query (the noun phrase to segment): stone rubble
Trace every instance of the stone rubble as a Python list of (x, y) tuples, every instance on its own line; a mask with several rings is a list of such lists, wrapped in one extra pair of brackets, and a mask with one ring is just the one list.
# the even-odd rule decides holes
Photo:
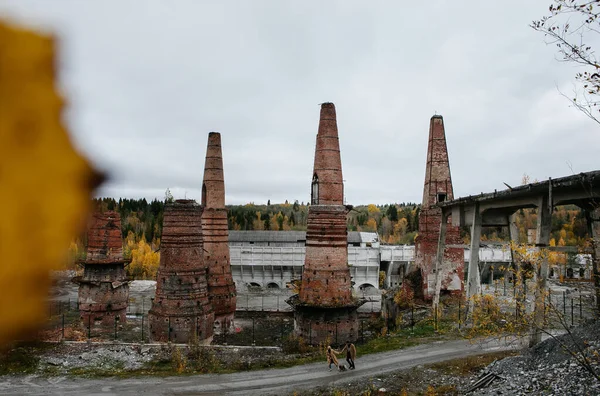
[[(525, 351), (522, 355), (508, 358), (492, 363), (481, 372), (478, 378), (474, 379), (461, 390), (470, 395), (485, 396), (494, 395), (600, 395), (600, 382), (570, 354), (567, 350), (577, 351), (577, 346), (581, 347), (596, 373), (600, 373), (600, 334), (599, 323), (591, 322), (583, 326), (572, 330), (572, 335), (566, 334), (546, 340), (534, 347)], [(494, 373), (497, 377), (489, 386), (467, 393), (469, 389), (476, 381), (489, 373)], [(562, 347), (561, 344), (567, 346), (568, 350)]]

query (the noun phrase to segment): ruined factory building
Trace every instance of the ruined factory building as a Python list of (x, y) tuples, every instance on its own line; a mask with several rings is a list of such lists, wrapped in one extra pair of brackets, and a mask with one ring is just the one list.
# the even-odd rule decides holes
[(357, 308), (365, 301), (359, 301), (352, 296), (351, 278), (348, 263), (346, 216), (348, 209), (343, 202), (343, 181), (335, 107), (332, 103), (322, 103), (320, 116), (311, 186), (311, 205), (308, 212), (305, 259), (299, 294), (291, 297), (288, 301), (294, 308), (297, 335), (318, 343), (334, 338), (356, 340), (358, 333), (358, 323)]
[(443, 254), (443, 263), (441, 277), (436, 278), (435, 270), (435, 266), (442, 213), (437, 204), (449, 200), (454, 197), (443, 118), (439, 115), (435, 115), (430, 120), (426, 168), (422, 204), (419, 216), (419, 232), (415, 242), (415, 257), (416, 270), (409, 274), (408, 278), (416, 296), (431, 298), (435, 289), (435, 283), (437, 278), (441, 283), (441, 290), (460, 293), (463, 289), (464, 265), (464, 253), (461, 247), (451, 246), (462, 244), (459, 228), (452, 226), (447, 227), (445, 238), (445, 248)]
[(228, 241), (228, 231), (227, 210), (225, 206), (225, 194), (223, 164), (221, 144), (221, 134), (212, 131), (208, 136), (208, 140), (202, 188), (202, 203), (204, 210), (202, 217), (202, 229), (204, 240), (204, 261), (207, 267), (207, 278), (209, 299), (214, 311), (215, 319), (215, 330), (218, 332), (226, 327), (232, 327), (236, 305), (236, 291), (234, 282), (232, 277)]
[(80, 315), (85, 325), (101, 324), (106, 325), (114, 325), (115, 321), (125, 322), (129, 295), (129, 287), (124, 265), (130, 261), (123, 257), (122, 239), (120, 213), (112, 211), (93, 213), (88, 229), (87, 236), (88, 244), (86, 258), (79, 263), (84, 267), (83, 276), (73, 278), (73, 281), (79, 284), (78, 300)]
[(192, 200), (178, 200), (165, 206), (161, 244), (160, 264), (157, 274), (156, 295), (149, 312), (150, 336), (153, 341), (184, 343), (197, 340), (200, 344), (211, 344), (213, 333), (214, 312), (208, 298), (207, 281), (207, 271), (203, 256), (202, 207)]

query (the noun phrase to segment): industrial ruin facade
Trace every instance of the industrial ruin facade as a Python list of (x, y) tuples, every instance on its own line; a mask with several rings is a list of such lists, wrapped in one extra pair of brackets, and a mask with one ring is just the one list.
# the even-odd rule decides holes
[(232, 327), (236, 305), (236, 291), (231, 272), (230, 257), (228, 242), (228, 231), (227, 210), (225, 206), (225, 194), (223, 164), (220, 133), (212, 132), (208, 135), (208, 140), (202, 188), (202, 203), (204, 210), (202, 217), (202, 228), (204, 239), (204, 258), (207, 268), (208, 291), (210, 302), (214, 310), (216, 331), (226, 327)]
[(185, 343), (191, 341), (197, 341), (203, 344), (211, 344), (213, 333), (214, 312), (208, 298), (207, 281), (207, 271), (203, 256), (202, 215), (202, 207), (193, 200), (178, 200), (165, 206), (161, 247), (160, 264), (157, 274), (156, 295), (149, 313), (150, 337), (154, 341)]
[(362, 303), (353, 297), (351, 279), (348, 262), (346, 215), (349, 209), (343, 204), (343, 181), (335, 107), (332, 103), (323, 103), (321, 108), (311, 188), (311, 205), (308, 212), (305, 260), (299, 294), (292, 297), (287, 301), (294, 307), (296, 334), (315, 343), (329, 341), (335, 343), (347, 340), (356, 340), (358, 333), (358, 323), (357, 308)]
[[(422, 204), (419, 216), (419, 232), (415, 242), (415, 256), (416, 271), (409, 275), (412, 279), (417, 295), (422, 291), (425, 298), (431, 298), (435, 289), (436, 279), (441, 281), (441, 290), (460, 293), (464, 287), (464, 249), (457, 245), (462, 244), (459, 227), (450, 226), (446, 227), (445, 249), (443, 253), (443, 263), (440, 269), (441, 278), (436, 278), (436, 256), (442, 218), (441, 210), (436, 204), (453, 199), (453, 191), (443, 117), (435, 114), (430, 121), (425, 178)], [(417, 283), (421, 284), (420, 291)]]
[(108, 325), (113, 325), (116, 321), (125, 322), (129, 296), (129, 286), (125, 270), (125, 265), (128, 261), (123, 256), (122, 238), (120, 214), (114, 211), (108, 211), (103, 213), (99, 212), (94, 213), (90, 222), (87, 234), (87, 252), (85, 260), (79, 262), (84, 268), (83, 276), (72, 279), (79, 284), (78, 301), (80, 315), (85, 325), (99, 324)]

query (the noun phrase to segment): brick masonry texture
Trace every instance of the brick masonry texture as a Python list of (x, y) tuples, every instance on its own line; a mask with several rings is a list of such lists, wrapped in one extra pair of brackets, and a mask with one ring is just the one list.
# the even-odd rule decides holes
[(316, 344), (325, 342), (331, 345), (339, 345), (345, 343), (346, 340), (356, 341), (358, 338), (360, 326), (356, 307), (352, 307), (333, 309), (320, 309), (312, 307), (299, 307), (295, 312), (295, 316), (296, 335), (301, 337), (310, 344)]
[(295, 306), (296, 333), (306, 339), (310, 331), (313, 343), (324, 342), (331, 339), (331, 331), (337, 327), (337, 335), (343, 339), (356, 340), (358, 322), (356, 310), (359, 304), (352, 296), (351, 278), (348, 265), (346, 217), (347, 209), (343, 204), (343, 182), (335, 106), (331, 103), (323, 103), (321, 108), (311, 189), (311, 205), (308, 211), (305, 261), (299, 295)]
[(192, 200), (178, 200), (165, 206), (161, 244), (160, 264), (157, 275), (156, 295), (149, 313), (150, 335), (153, 341), (169, 341), (183, 343), (196, 340), (201, 343), (208, 344), (212, 341), (214, 316), (212, 307), (209, 303), (205, 263), (203, 255), (202, 216), (202, 207)]
[(335, 107), (333, 103), (323, 103), (321, 106), (320, 118), (316, 143), (316, 147), (313, 174), (313, 187), (315, 178), (318, 180), (318, 192), (314, 188), (311, 192), (311, 204), (326, 205), (343, 205), (343, 181), (336, 115)]
[(227, 211), (225, 207), (225, 194), (223, 165), (220, 133), (210, 132), (208, 140), (202, 189), (202, 202), (204, 206), (204, 212), (202, 218), (202, 228), (204, 240), (204, 258), (207, 268), (208, 290), (209, 298), (214, 310), (216, 327), (230, 326), (233, 322), (236, 305), (236, 292), (231, 271), (228, 237)]
[[(442, 219), (441, 209), (435, 206), (439, 199), (448, 200), (453, 200), (453, 191), (445, 133), (443, 120), (442, 116), (432, 116), (430, 123), (426, 169), (422, 206), (419, 216), (419, 231), (415, 242), (416, 248), (415, 264), (422, 272), (424, 296), (429, 298), (432, 296), (435, 264), (440, 227)], [(464, 253), (462, 248), (446, 248), (444, 252), (444, 260), (442, 277), (442, 290), (454, 292), (462, 292), (464, 288)], [(448, 224), (446, 232), (446, 245), (455, 245), (462, 244), (459, 228)], [(447, 219), (449, 224), (451, 219)]]
[(93, 214), (89, 224), (87, 235), (88, 244), (86, 258), (81, 263), (84, 267), (83, 276), (74, 279), (79, 285), (78, 301), (81, 319), (85, 325), (92, 324), (113, 325), (116, 319), (125, 323), (129, 292), (129, 287), (124, 266), (127, 261), (123, 256), (121, 225), (119, 212), (108, 211), (103, 213), (97, 211)]

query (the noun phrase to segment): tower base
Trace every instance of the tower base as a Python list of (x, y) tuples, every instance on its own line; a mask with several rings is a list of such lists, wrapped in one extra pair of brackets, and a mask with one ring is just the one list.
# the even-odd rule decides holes
[(296, 336), (301, 337), (309, 344), (314, 345), (318, 344), (337, 345), (343, 344), (347, 341), (356, 342), (359, 336), (359, 322), (357, 310), (361, 305), (365, 303), (365, 300), (358, 300), (349, 305), (331, 307), (317, 306), (313, 306), (300, 303), (298, 295), (293, 295), (286, 302), (294, 307), (294, 313), (295, 325), (294, 332)]
[(162, 314), (152, 309), (148, 315), (150, 330), (150, 341), (181, 343), (197, 342), (201, 345), (208, 345), (212, 342), (213, 336), (213, 331), (212, 327), (213, 319), (213, 313), (195, 316), (187, 315), (176, 315), (170, 316)]

